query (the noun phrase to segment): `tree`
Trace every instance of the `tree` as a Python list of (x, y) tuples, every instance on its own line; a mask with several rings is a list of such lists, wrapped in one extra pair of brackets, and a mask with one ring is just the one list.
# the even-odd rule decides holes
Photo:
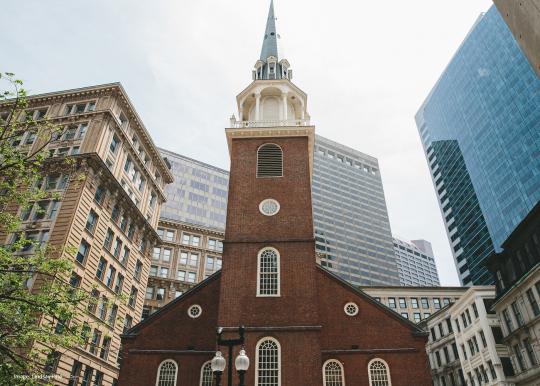
[[(58, 198), (37, 187), (48, 162), (47, 145), (62, 134), (62, 129), (45, 119), (40, 112), (28, 110), (28, 100), (22, 82), (9, 73), (0, 73), (0, 80), (8, 89), (0, 93), (0, 234), (4, 239), (8, 234), (9, 243), (0, 247), (0, 385), (34, 385), (38, 383), (46, 383), (44, 374), (53, 369), (58, 352), (85, 342), (88, 327), (77, 321), (81, 303), (85, 303), (89, 298), (89, 294), (77, 288), (77, 277), (71, 276), (73, 251), (66, 248), (57, 248), (35, 239), (21, 229), (21, 221), (18, 212), (27, 213), (31, 210), (39, 215), (43, 211), (38, 202), (44, 199), (54, 200)], [(62, 161), (53, 162), (70, 162), (69, 158)]]

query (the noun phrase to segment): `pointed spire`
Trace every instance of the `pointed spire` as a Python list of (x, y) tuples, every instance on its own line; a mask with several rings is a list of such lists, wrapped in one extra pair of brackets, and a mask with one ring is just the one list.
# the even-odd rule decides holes
[(278, 48), (277, 41), (278, 37), (276, 29), (274, 7), (273, 0), (271, 0), (267, 21), (265, 33), (261, 53), (260, 60), (265, 61), (268, 57), (273, 56), (278, 58)]

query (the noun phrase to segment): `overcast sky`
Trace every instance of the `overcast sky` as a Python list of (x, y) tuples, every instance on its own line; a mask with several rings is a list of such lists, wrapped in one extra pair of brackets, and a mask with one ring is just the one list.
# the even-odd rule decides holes
[[(228, 169), (229, 163), (224, 131), (231, 113), (236, 113), (235, 97), (251, 80), (251, 70), (260, 53), (269, 0), (162, 0), (144, 1), (122, 0), (3, 0), (0, 15), (0, 71), (15, 72), (33, 94), (118, 81), (122, 83), (158, 146)], [(478, 16), (492, 5), (490, 0), (397, 0), (375, 1), (342, 0), (326, 1), (302, 0), (275, 0), (278, 33), (294, 74), (293, 82), (308, 94), (308, 110), (319, 134), (379, 158), (392, 231), (404, 239), (423, 238), (433, 243), (439, 274), (443, 285), (459, 284), (441, 216), (414, 120), (414, 115)]]

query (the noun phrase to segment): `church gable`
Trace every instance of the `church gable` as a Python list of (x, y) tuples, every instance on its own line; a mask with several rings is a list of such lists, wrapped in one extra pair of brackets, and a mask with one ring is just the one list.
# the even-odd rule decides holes
[(323, 327), (321, 334), (321, 343), (322, 349), (340, 350), (361, 349), (369, 350), (392, 349), (423, 349), (427, 335), (418, 327), (362, 292), (323, 268), (318, 268), (319, 278), (320, 319)]
[(213, 349), (215, 345), (215, 336), (217, 320), (221, 273), (216, 273), (167, 305), (127, 332), (126, 336), (131, 350), (142, 346), (146, 349), (155, 348), (162, 350), (170, 349), (179, 350), (200, 350)]

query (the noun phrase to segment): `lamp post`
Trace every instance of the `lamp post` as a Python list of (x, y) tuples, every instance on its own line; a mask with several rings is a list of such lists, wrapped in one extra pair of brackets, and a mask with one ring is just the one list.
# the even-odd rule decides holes
[(235, 362), (235, 366), (237, 371), (239, 375), (239, 386), (245, 386), (244, 381), (245, 374), (248, 369), (250, 364), (249, 359), (246, 354), (244, 349), (243, 347), (240, 351), (239, 355), (236, 357)]
[[(238, 329), (239, 335), (238, 339), (223, 339), (222, 336), (223, 329), (218, 327), (217, 334), (217, 342), (218, 346), (224, 346), (228, 347), (228, 363), (227, 386), (232, 386), (232, 357), (233, 347), (241, 345), (242, 347), (239, 354), (235, 360), (235, 366), (239, 376), (240, 382), (239, 386), (244, 386), (244, 380), (245, 374), (249, 367), (249, 359), (246, 354), (243, 346), (244, 342), (244, 334), (245, 328), (241, 325)], [(226, 366), (226, 362), (222, 355), (221, 351), (217, 351), (215, 356), (212, 360), (211, 367), (216, 379), (216, 386), (220, 386), (221, 377)]]
[(226, 365), (225, 359), (223, 357), (221, 351), (217, 351), (214, 358), (212, 359), (211, 363), (211, 367), (216, 379), (216, 386), (221, 386), (221, 377)]

